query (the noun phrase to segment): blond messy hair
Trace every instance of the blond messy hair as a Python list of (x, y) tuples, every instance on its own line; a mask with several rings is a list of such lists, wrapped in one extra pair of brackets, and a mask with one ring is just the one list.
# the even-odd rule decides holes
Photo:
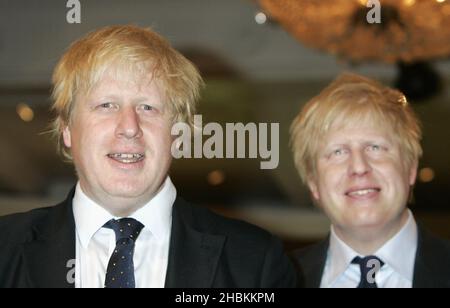
[(346, 125), (368, 121), (373, 121), (381, 128), (391, 128), (393, 140), (399, 145), (405, 159), (405, 163), (410, 167), (422, 156), (422, 149), (420, 143), (422, 135), (420, 123), (407, 101), (405, 96), (399, 91), (392, 89), (370, 79), (354, 74), (345, 73), (336, 79), (317, 96), (311, 99), (303, 108), (291, 125), (290, 132), (290, 141), (296, 167), (304, 183), (308, 184), (308, 180), (316, 178), (316, 159), (320, 143), (328, 132), (337, 124)]
[(119, 25), (105, 27), (90, 33), (73, 43), (61, 58), (55, 68), (53, 75), (53, 90), (52, 97), (54, 102), (52, 108), (56, 115), (52, 123), (52, 131), (58, 143), (58, 148), (62, 155), (70, 161), (72, 158), (69, 150), (64, 146), (62, 131), (70, 122), (77, 95), (82, 94), (87, 94), (104, 75), (108, 71), (112, 69), (118, 73), (124, 71), (134, 74), (137, 80), (141, 77), (150, 77), (156, 80), (162, 91), (172, 117), (173, 122), (186, 122), (192, 126), (197, 102), (203, 81), (198, 71), (194, 65), (176, 50), (162, 37), (152, 30), (131, 25)]

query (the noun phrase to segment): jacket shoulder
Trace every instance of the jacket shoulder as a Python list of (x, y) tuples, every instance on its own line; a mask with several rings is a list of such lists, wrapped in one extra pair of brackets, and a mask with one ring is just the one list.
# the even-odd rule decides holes
[(320, 287), (321, 279), (323, 272), (326, 260), (329, 243), (329, 237), (317, 243), (294, 251), (293, 255), (300, 278), (306, 288), (316, 288)]
[(186, 213), (191, 221), (191, 225), (196, 227), (197, 231), (212, 234), (216, 234), (225, 235), (231, 237), (238, 237), (241, 239), (249, 238), (253, 241), (266, 241), (272, 237), (272, 234), (261, 228), (250, 223), (240, 220), (223, 216), (218, 214), (207, 208), (190, 204), (184, 201), (179, 201), (180, 210), (184, 212), (184, 217)]
[(296, 250), (292, 254), (299, 263), (308, 265), (311, 263), (315, 263), (319, 260), (323, 260), (326, 256), (329, 244), (329, 240), (328, 238), (321, 241)]
[(5, 216), (0, 217), (0, 245), (5, 244), (20, 244), (31, 241), (33, 238), (33, 231), (35, 227), (39, 225), (43, 221), (50, 211), (55, 206), (35, 209), (28, 212), (22, 213), (13, 214)]
[[(419, 228), (419, 239), (418, 248), (416, 256), (415, 275), (414, 283), (417, 286), (423, 285), (437, 287), (450, 287), (450, 266), (448, 261), (450, 258), (450, 241), (446, 239), (438, 238), (422, 228)], [(428, 280), (433, 282), (429, 284), (423, 284)]]
[(231, 286), (250, 287), (295, 287), (298, 281), (295, 269), (285, 253), (281, 240), (264, 229), (243, 221), (222, 216), (208, 209), (187, 203), (183, 201), (177, 202), (175, 211), (190, 228), (201, 234), (216, 235), (224, 239), (223, 248), (221, 252), (222, 266), (218, 267), (216, 274), (217, 287)]

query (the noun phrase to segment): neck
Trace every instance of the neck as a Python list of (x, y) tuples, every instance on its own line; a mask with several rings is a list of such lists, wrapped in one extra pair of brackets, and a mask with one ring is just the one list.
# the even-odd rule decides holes
[(407, 210), (405, 210), (397, 221), (397, 223), (393, 223), (389, 226), (383, 226), (382, 228), (372, 227), (354, 229), (350, 230), (333, 226), (335, 233), (339, 238), (356, 252), (362, 256), (373, 255), (400, 231), (407, 223), (409, 215)]
[(164, 185), (160, 185), (160, 187), (154, 192), (150, 194), (145, 194), (140, 196), (126, 197), (119, 196), (115, 196), (108, 194), (96, 194), (92, 193), (89, 189), (84, 188), (81, 182), (80, 183), (81, 188), (85, 195), (112, 215), (116, 217), (127, 217), (131, 215), (147, 204), (151, 200), (161, 191)]
[(102, 207), (112, 215), (116, 217), (127, 217), (131, 215), (137, 211), (150, 201), (152, 197), (143, 199), (137, 198), (127, 199), (129, 198), (116, 198), (107, 198), (108, 200), (103, 199), (99, 200), (93, 199), (96, 203)]

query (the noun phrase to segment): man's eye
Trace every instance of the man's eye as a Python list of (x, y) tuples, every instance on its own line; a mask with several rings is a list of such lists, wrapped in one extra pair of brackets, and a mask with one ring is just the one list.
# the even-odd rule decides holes
[(151, 106), (146, 104), (142, 104), (140, 108), (144, 111), (152, 111), (154, 108)]
[(113, 108), (113, 104), (111, 103), (103, 103), (99, 105), (100, 108), (104, 108), (106, 109)]
[(332, 159), (337, 157), (341, 157), (344, 153), (344, 150), (342, 149), (334, 149), (336, 150), (332, 150), (327, 154), (327, 158), (330, 159)]
[(374, 152), (379, 151), (381, 150), (381, 147), (378, 145), (370, 145), (368, 149), (370, 150), (368, 151), (376, 151)]

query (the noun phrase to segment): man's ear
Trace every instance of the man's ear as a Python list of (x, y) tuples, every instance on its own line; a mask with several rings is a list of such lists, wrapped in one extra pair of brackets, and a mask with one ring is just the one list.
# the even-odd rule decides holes
[(410, 186), (412, 186), (414, 185), (416, 181), (418, 165), (418, 161), (416, 159), (411, 165), (411, 167), (409, 169), (409, 182)]
[(317, 186), (316, 181), (313, 177), (309, 177), (307, 181), (307, 184), (315, 201), (319, 201), (320, 197), (319, 191), (318, 188), (318, 184)]
[(64, 143), (67, 148), (71, 148), (71, 133), (69, 127), (70, 126), (65, 126), (64, 130), (63, 131), (63, 137)]

